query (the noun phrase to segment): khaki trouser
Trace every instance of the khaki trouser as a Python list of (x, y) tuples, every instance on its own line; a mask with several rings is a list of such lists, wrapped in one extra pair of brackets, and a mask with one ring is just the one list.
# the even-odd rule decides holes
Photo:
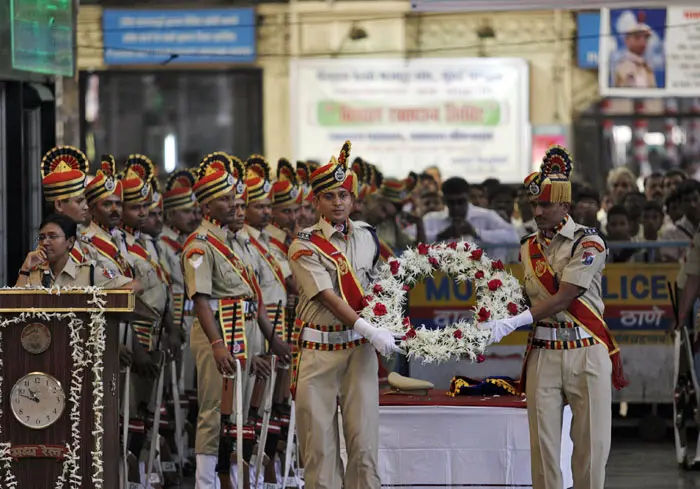
[[(209, 340), (200, 325), (198, 320), (194, 320), (190, 341), (192, 353), (196, 363), (197, 383), (197, 394), (199, 407), (195, 445), (195, 453), (203, 455), (218, 455), (219, 440), (220, 436), (222, 383), (223, 379), (216, 366)], [(256, 321), (246, 321), (247, 354), (249, 358), (260, 353), (261, 334)], [(251, 395), (255, 377), (249, 374), (251, 362), (247, 361), (242, 377), (243, 397), (243, 420), (247, 419)]]
[(533, 349), (528, 358), (526, 388), (531, 450), (531, 465), (533, 489), (562, 489), (562, 475), (560, 469), (562, 422), (564, 404), (567, 400), (573, 413), (571, 436), (574, 446), (572, 461), (573, 486), (577, 489), (604, 489), (606, 463), (610, 448), (611, 426), (611, 375), (612, 365), (605, 345), (596, 344), (592, 346), (569, 350)]
[[(377, 358), (374, 348), (367, 343), (347, 350), (327, 351), (303, 349), (300, 358), (296, 396), (296, 419), (301, 455), (305, 465), (305, 488), (312, 489), (379, 489), (381, 485), (377, 470), (378, 448), (378, 405)], [(347, 450), (347, 466), (343, 477), (338, 426), (338, 403), (342, 412), (343, 429)]]

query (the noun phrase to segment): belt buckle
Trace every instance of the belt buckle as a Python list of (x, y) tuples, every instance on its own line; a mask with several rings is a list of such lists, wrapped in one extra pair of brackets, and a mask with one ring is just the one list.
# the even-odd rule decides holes
[(558, 340), (561, 341), (570, 341), (572, 334), (573, 331), (569, 328), (556, 328), (556, 335)]

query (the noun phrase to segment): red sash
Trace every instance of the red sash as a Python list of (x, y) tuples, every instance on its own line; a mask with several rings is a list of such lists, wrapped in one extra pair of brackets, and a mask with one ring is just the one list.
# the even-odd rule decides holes
[(89, 238), (89, 242), (97, 249), (97, 251), (114, 262), (121, 271), (124, 276), (131, 278), (133, 278), (133, 274), (131, 268), (124, 258), (121, 254), (119, 249), (115, 244), (96, 235)]
[(392, 249), (387, 243), (380, 239), (379, 240), (379, 251), (381, 259), (386, 262), (387, 261), (391, 258), (395, 256), (395, 255)]
[(177, 254), (181, 253), (183, 248), (181, 244), (177, 241), (167, 236), (163, 235), (159, 237), (163, 242), (170, 246), (176, 254)]
[(170, 277), (160, 264), (154, 261), (147, 250), (137, 243), (132, 244), (134, 245), (127, 245), (127, 251), (145, 260), (155, 269), (160, 280), (170, 286)]
[(332, 261), (336, 266), (338, 281), (343, 299), (358, 313), (363, 310), (363, 290), (358, 280), (353, 271), (352, 267), (343, 253), (327, 240), (318, 234), (311, 234), (308, 240), (317, 250), (320, 254)]
[(270, 243), (280, 250), (286, 257), (288, 255), (289, 247), (288, 245), (284, 243), (273, 237), (270, 237)]
[[(612, 382), (614, 387), (619, 390), (629, 383), (624, 377), (619, 347), (609, 330), (603, 318), (589, 305), (580, 297), (573, 300), (565, 313), (570, 317), (577, 326), (582, 328), (596, 340), (607, 347), (612, 363)], [(534, 275), (539, 281), (543, 288), (552, 296), (558, 292), (558, 285), (552, 269), (547, 261), (543, 250), (535, 237), (531, 237), (528, 243), (528, 259)], [(532, 347), (532, 339), (535, 335), (531, 333), (528, 343), (520, 386), (523, 393), (525, 388), (525, 376), (527, 357)]]
[(85, 260), (85, 256), (82, 252), (77, 246), (73, 246), (73, 247), (70, 252), (70, 256), (76, 263), (80, 264), (84, 262)]
[[(206, 236), (206, 241), (231, 264), (234, 270), (239, 276), (250, 288), (258, 302), (258, 306), (262, 306), (262, 293), (255, 276), (250, 273), (248, 268), (245, 264), (235, 253), (231, 248), (216, 237), (208, 232)], [(202, 236), (194, 232), (185, 242), (184, 247), (186, 247), (192, 240)]]
[(256, 239), (250, 236), (250, 240), (251, 244), (256, 247), (264, 259), (273, 272), (275, 276), (282, 288), (286, 291), (286, 285), (284, 275), (280, 266), (278, 262), (266, 248)]

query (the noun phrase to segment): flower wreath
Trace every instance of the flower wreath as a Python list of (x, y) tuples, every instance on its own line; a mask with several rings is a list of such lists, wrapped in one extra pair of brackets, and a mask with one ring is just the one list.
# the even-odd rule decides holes
[[(364, 307), (360, 315), (375, 326), (387, 329), (394, 333), (404, 335), (400, 345), (409, 358), (421, 358), (424, 363), (440, 363), (451, 359), (466, 358), (472, 361), (483, 361), (483, 353), (491, 336), (491, 331), (478, 328), (478, 323), (513, 316), (519, 313), (523, 307), (524, 301), (519, 281), (507, 271), (500, 260), (492, 261), (476, 244), (466, 241), (447, 243), (421, 244), (404, 252), (401, 257), (391, 259), (380, 267), (378, 280), (371, 290), (371, 294), (364, 297)], [(474, 282), (474, 292), (476, 299), (475, 314), (469, 319), (461, 319), (455, 323), (440, 329), (428, 329), (423, 325), (415, 329), (408, 318), (403, 315), (408, 291), (418, 282), (433, 274), (434, 270), (440, 270), (459, 283), (470, 281)]]

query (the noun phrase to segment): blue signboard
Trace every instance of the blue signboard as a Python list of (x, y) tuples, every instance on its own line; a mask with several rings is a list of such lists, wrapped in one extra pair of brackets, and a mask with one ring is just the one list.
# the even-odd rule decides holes
[(106, 65), (121, 65), (177, 63), (250, 63), (256, 60), (256, 17), (254, 9), (250, 8), (232, 9), (190, 10), (119, 10), (105, 9), (103, 13), (104, 53), (104, 61)]
[(598, 68), (599, 37), (600, 35), (600, 12), (584, 12), (577, 14), (577, 63), (580, 68), (594, 69)]

